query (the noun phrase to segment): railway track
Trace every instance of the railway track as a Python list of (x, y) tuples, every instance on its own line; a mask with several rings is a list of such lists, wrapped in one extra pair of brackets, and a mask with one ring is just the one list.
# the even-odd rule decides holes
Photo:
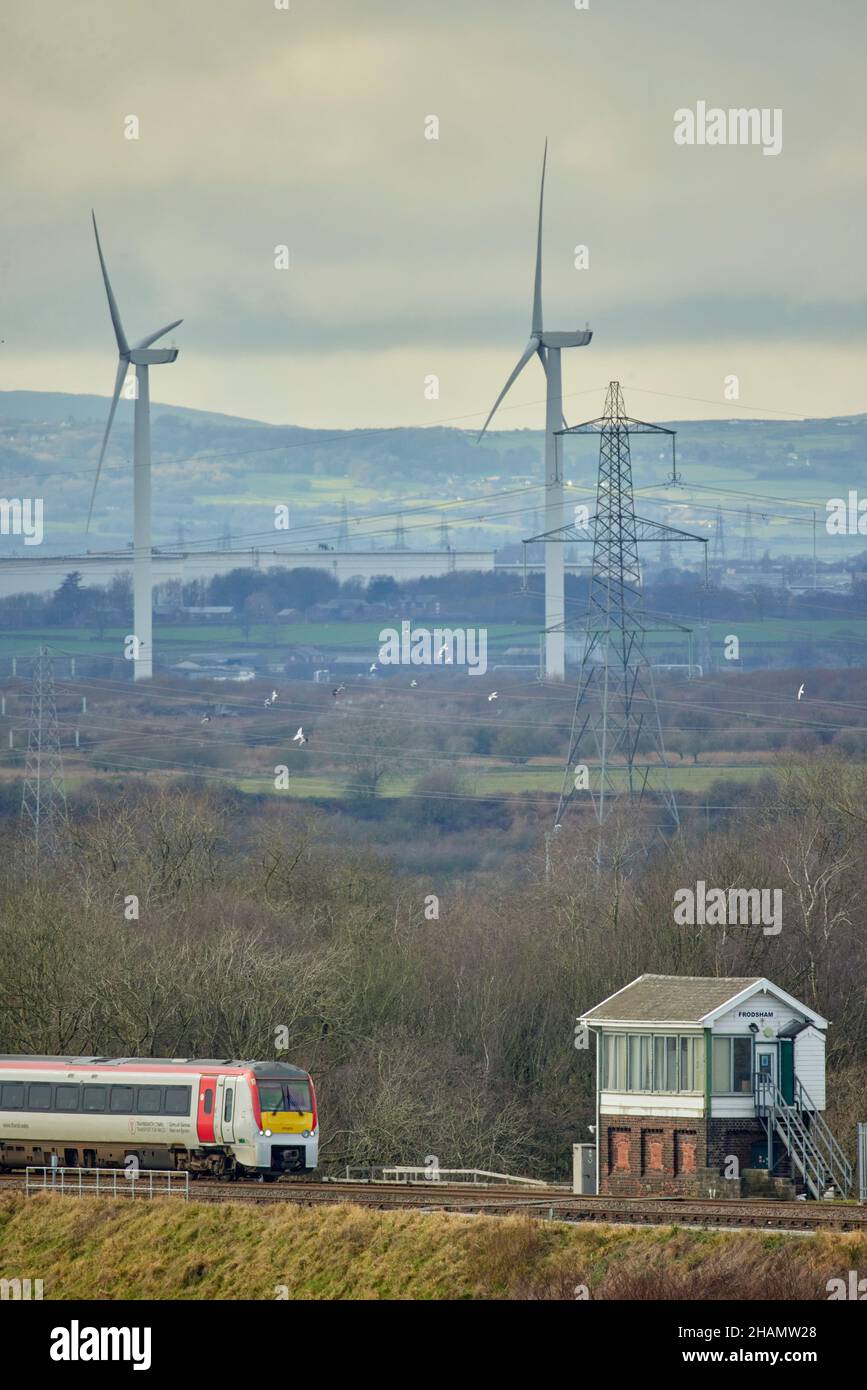
[[(194, 1201), (270, 1205), (283, 1202), (312, 1206), (346, 1203), (383, 1210), (411, 1209), (471, 1214), (504, 1215), (520, 1214), (557, 1221), (639, 1225), (676, 1225), (806, 1232), (822, 1230), (867, 1232), (867, 1206), (797, 1202), (660, 1198), (635, 1199), (577, 1196), (561, 1187), (538, 1189), (475, 1187), (426, 1182), (402, 1184), (376, 1183), (279, 1181), (268, 1186), (203, 1178), (191, 1185), (191, 1196)], [(0, 1188), (24, 1189), (23, 1174), (0, 1174)]]

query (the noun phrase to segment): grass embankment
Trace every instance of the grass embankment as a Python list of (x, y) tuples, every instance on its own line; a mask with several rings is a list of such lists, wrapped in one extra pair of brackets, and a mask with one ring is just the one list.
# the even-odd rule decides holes
[(809, 1237), (688, 1231), (672, 1227), (648, 1229), (569, 1225), (519, 1218), (477, 1218), (435, 1213), (371, 1211), (347, 1204), (309, 1210), (288, 1204), (262, 1207), (157, 1201), (137, 1203), (7, 1194), (0, 1195), (0, 1277), (43, 1279), (45, 1299), (380, 1299), (576, 1299), (576, 1287), (586, 1285), (590, 1299), (827, 1299), (826, 1281), (867, 1269), (867, 1238), (861, 1235), (823, 1234)]

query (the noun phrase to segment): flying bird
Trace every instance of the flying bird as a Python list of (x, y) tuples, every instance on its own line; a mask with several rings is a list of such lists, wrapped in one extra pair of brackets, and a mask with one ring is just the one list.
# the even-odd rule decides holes
[(278, 697), (278, 693), (276, 690), (272, 690), (270, 700), (272, 704), (276, 703)]
[(332, 696), (335, 698), (346, 689), (345, 685), (340, 685), (332, 689)]
[(308, 740), (308, 736), (303, 733), (303, 728), (300, 726), (292, 741), (297, 742), (301, 745), (305, 744)]
[(498, 692), (495, 690), (489, 694), (487, 698), (489, 702), (496, 700), (498, 697)]
[(377, 664), (375, 661), (369, 668), (369, 672), (372, 673), (377, 669)]
[(414, 678), (410, 683), (410, 688), (412, 688), (417, 687), (418, 683)]
[(797, 699), (800, 700), (805, 690), (805, 685), (802, 683), (799, 690), (797, 695)]
[(210, 722), (211, 716), (207, 713), (202, 716), (201, 724), (206, 724)]

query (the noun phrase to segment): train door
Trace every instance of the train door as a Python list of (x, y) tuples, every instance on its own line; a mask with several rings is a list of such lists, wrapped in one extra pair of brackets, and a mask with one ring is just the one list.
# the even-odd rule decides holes
[(234, 1120), (236, 1077), (226, 1077), (224, 1090), (222, 1098), (221, 1119), (223, 1141), (227, 1143), (234, 1143)]
[(214, 1106), (215, 1128), (215, 1137), (217, 1142), (228, 1143), (234, 1142), (234, 1124), (235, 1078), (230, 1076), (221, 1076), (217, 1078)]
[(199, 1141), (203, 1143), (215, 1143), (215, 1104), (216, 1078), (210, 1077), (201, 1077), (198, 1091), (197, 1132)]
[(216, 1084), (214, 1104), (215, 1139), (219, 1144), (223, 1139), (221, 1122), (223, 1098), (223, 1094), (225, 1082), (225, 1076), (220, 1076), (216, 1078)]

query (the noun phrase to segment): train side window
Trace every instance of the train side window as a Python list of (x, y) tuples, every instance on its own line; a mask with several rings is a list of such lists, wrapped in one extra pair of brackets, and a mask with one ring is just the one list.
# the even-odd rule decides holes
[(7, 1109), (20, 1110), (24, 1108), (24, 1083), (4, 1083), (0, 1089), (0, 1108)]
[(104, 1112), (106, 1108), (106, 1087), (97, 1085), (83, 1086), (82, 1110), (86, 1112)]
[(114, 1113), (126, 1114), (133, 1112), (134, 1089), (130, 1086), (111, 1086), (110, 1091), (110, 1110)]
[(78, 1111), (80, 1106), (80, 1087), (76, 1084), (58, 1084), (55, 1088), (55, 1100), (54, 1107), (57, 1111), (70, 1113)]
[(52, 1085), (46, 1083), (34, 1083), (29, 1086), (27, 1110), (50, 1110)]
[(203, 1109), (203, 1113), (207, 1115), (211, 1114), (213, 1107), (213, 1089), (209, 1089), (205, 1092)]
[(230, 1088), (225, 1091), (224, 1114), (224, 1122), (228, 1123), (232, 1120), (233, 1102), (233, 1092)]
[(165, 1087), (164, 1112), (171, 1115), (188, 1116), (190, 1112), (191, 1087)]
[(141, 1114), (156, 1114), (160, 1113), (162, 1101), (162, 1088), (153, 1086), (138, 1087), (137, 1094), (137, 1112)]

